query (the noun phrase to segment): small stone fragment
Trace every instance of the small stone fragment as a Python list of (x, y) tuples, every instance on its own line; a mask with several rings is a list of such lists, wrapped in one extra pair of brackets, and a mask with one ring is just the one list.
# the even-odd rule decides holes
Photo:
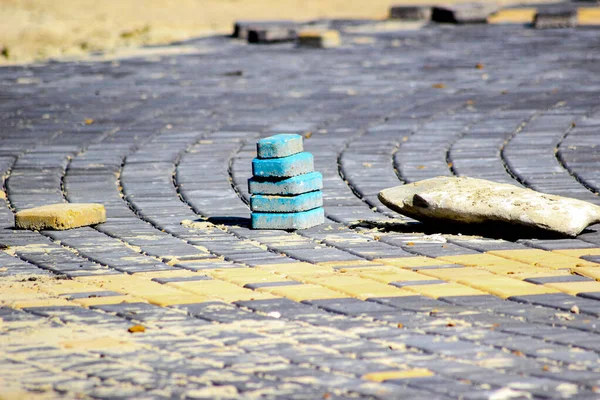
[(278, 179), (250, 178), (248, 181), (248, 189), (251, 194), (289, 195), (295, 195), (323, 189), (323, 180), (322, 175), (318, 172), (312, 172), (307, 174), (299, 175), (294, 177)]
[(87, 203), (62, 203), (38, 207), (17, 212), (15, 216), (15, 226), (21, 229), (40, 230), (44, 229), (59, 230), (63, 230), (92, 225), (106, 222), (106, 212), (103, 204)]
[(379, 199), (388, 207), (406, 216), (425, 221), (476, 224), (498, 222), (575, 236), (589, 225), (600, 221), (600, 207), (580, 200), (541, 193), (507, 184), (501, 184), (489, 181), (464, 177), (439, 177), (384, 190), (379, 193)]
[(253, 212), (274, 212), (276, 213), (306, 211), (323, 206), (322, 191), (316, 191), (293, 196), (281, 196), (259, 195), (253, 195), (250, 204)]
[(306, 229), (324, 223), (324, 211), (321, 207), (312, 210), (294, 213), (252, 213), (252, 229), (270, 229), (287, 230)]
[(314, 160), (312, 154), (307, 152), (303, 152), (288, 157), (268, 159), (263, 159), (255, 158), (252, 163), (253, 175), (256, 177), (291, 177), (312, 172), (314, 168)]
[(302, 136), (297, 134), (278, 134), (259, 140), (257, 143), (257, 152), (258, 158), (263, 159), (277, 158), (290, 156), (299, 153), (303, 151), (303, 143)]
[(571, 313), (576, 314), (580, 314), (580, 310), (578, 306), (577, 305), (573, 305), (570, 310)]
[(137, 324), (139, 325), (134, 325), (128, 328), (128, 332), (133, 333), (138, 333), (145, 332), (146, 328), (144, 327), (145, 326)]
[(536, 29), (568, 28), (577, 26), (578, 22), (577, 8), (560, 8), (558, 9), (548, 9), (537, 12), (534, 18), (533, 25)]
[(310, 31), (303, 31), (298, 34), (297, 42), (299, 47), (327, 48), (331, 48), (338, 47), (341, 42), (339, 32), (335, 30), (317, 31), (319, 30), (312, 30)]
[(390, 7), (389, 19), (403, 20), (410, 21), (427, 21), (431, 19), (432, 12), (432, 8), (429, 6), (416, 6), (399, 5)]

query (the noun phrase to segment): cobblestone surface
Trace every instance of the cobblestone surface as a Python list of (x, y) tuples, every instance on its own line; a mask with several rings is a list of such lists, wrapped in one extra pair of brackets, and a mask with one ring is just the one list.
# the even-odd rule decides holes
[[(199, 53), (95, 63), (61, 63), (0, 69), (0, 274), (0, 395), (20, 397), (147, 398), (341, 399), (346, 398), (410, 399), (599, 398), (600, 226), (592, 226), (576, 239), (524, 237), (502, 232), (452, 232), (441, 226), (424, 225), (387, 210), (376, 197), (380, 189), (441, 175), (463, 175), (516, 184), (600, 204), (600, 134), (600, 58), (597, 53), (598, 30), (589, 28), (538, 31), (521, 25), (427, 26), (417, 30), (388, 31), (368, 23), (357, 33), (343, 33), (343, 45), (335, 49), (296, 48), (293, 44), (255, 45), (220, 37), (191, 41)], [(323, 174), (326, 224), (299, 232), (250, 230), (247, 185), (257, 139), (281, 132), (303, 134), (306, 150), (315, 156), (315, 169)], [(65, 231), (14, 231), (14, 211), (59, 202), (104, 203), (107, 223)]]

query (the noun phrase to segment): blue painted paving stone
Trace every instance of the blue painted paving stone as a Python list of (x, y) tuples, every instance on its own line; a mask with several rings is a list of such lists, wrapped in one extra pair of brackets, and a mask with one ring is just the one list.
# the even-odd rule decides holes
[(323, 205), (322, 191), (316, 191), (293, 196), (282, 196), (260, 195), (252, 195), (250, 202), (251, 208), (253, 212), (270, 212), (274, 213), (287, 212), (294, 212), (310, 210), (319, 207)]
[(263, 159), (287, 157), (299, 153), (303, 151), (303, 139), (301, 135), (295, 134), (278, 134), (259, 140), (257, 143), (257, 150), (258, 158)]
[(251, 194), (286, 195), (296, 195), (323, 189), (323, 179), (321, 173), (317, 172), (312, 172), (306, 174), (295, 176), (295, 177), (279, 179), (251, 178), (248, 181), (248, 189)]
[(307, 152), (303, 152), (288, 157), (268, 159), (263, 159), (255, 158), (252, 163), (253, 175), (256, 177), (291, 177), (308, 173), (313, 172), (314, 166), (314, 160), (312, 154)]
[(252, 229), (271, 229), (284, 230), (307, 229), (322, 224), (324, 221), (324, 209), (320, 207), (312, 210), (294, 213), (252, 213)]

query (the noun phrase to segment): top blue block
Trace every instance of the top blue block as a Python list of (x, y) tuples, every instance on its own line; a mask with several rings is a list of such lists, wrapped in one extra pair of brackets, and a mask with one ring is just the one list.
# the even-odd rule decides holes
[(292, 155), (302, 152), (303, 148), (302, 136), (297, 134), (278, 134), (259, 140), (257, 143), (257, 150), (258, 158), (263, 159), (286, 157)]

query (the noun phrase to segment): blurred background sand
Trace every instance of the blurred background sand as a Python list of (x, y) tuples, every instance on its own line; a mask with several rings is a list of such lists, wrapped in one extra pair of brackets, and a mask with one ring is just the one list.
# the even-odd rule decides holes
[[(305, 20), (324, 17), (335, 18), (386, 18), (390, 5), (399, 4), (424, 4), (422, 0), (114, 0), (0, 0), (0, 64), (24, 63), (68, 56), (80, 56), (97, 51), (110, 51), (152, 44), (163, 44), (209, 34), (231, 32), (233, 21), (240, 19), (284, 19)], [(498, 0), (499, 5), (541, 2), (545, 0)], [(438, 0), (437, 3), (473, 2), (473, 0)]]

